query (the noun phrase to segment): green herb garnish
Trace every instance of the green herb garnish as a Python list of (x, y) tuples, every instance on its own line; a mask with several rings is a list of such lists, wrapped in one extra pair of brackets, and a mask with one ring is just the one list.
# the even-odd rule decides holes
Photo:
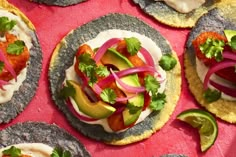
[(208, 38), (205, 43), (200, 45), (200, 49), (203, 54), (208, 58), (215, 58), (215, 60), (219, 62), (220, 61), (223, 59), (222, 54), (225, 44), (226, 43), (222, 40), (215, 39), (209, 38)]
[(100, 95), (100, 96), (104, 102), (109, 102), (107, 103), (114, 104), (116, 101), (116, 95), (113, 89), (109, 88), (105, 88), (107, 89), (104, 89)]
[(105, 77), (109, 75), (110, 73), (108, 69), (106, 68), (108, 67), (103, 66), (99, 66), (95, 68), (97, 69), (95, 71), (98, 76)]
[(15, 147), (16, 146), (11, 146), (10, 148), (3, 151), (2, 153), (5, 155), (9, 155), (11, 157), (19, 157), (23, 154), (21, 154), (21, 150)]
[(166, 102), (166, 95), (163, 93), (158, 93), (154, 95), (152, 95), (151, 99), (150, 108), (155, 111), (161, 110), (164, 106), (164, 105)]
[(55, 149), (54, 147), (52, 154), (51, 153), (50, 157), (72, 157), (71, 153), (67, 150), (63, 150), (62, 148), (56, 147)]
[(4, 62), (0, 61), (0, 72), (2, 72), (4, 67)]
[(64, 86), (61, 90), (59, 94), (59, 96), (65, 99), (69, 97), (74, 97), (76, 92), (74, 87), (68, 82), (70, 81), (66, 81), (67, 86)]
[(236, 35), (232, 37), (230, 42), (228, 43), (232, 49), (232, 50), (236, 50)]
[(126, 42), (128, 52), (132, 55), (138, 54), (136, 53), (140, 50), (141, 46), (141, 43), (137, 38), (133, 37), (129, 38), (124, 38), (124, 39)]
[(170, 54), (164, 54), (161, 58), (160, 62), (159, 60), (159, 65), (166, 71), (168, 71), (174, 68), (177, 63), (177, 60)]
[(152, 95), (155, 95), (157, 92), (160, 86), (160, 84), (156, 79), (154, 76), (148, 75), (144, 78), (145, 83), (145, 87), (147, 91), (152, 93)]
[(19, 55), (23, 52), (25, 45), (24, 41), (18, 40), (13, 43), (8, 45), (7, 49), (7, 53), (10, 54), (15, 55)]
[(204, 92), (203, 97), (204, 97), (206, 101), (210, 103), (211, 102), (213, 102), (219, 99), (220, 99), (221, 95), (221, 92), (217, 90), (212, 90), (209, 88)]
[(130, 103), (129, 104), (128, 102), (127, 107), (129, 110), (130, 115), (131, 114), (135, 114), (136, 113), (143, 108), (141, 107), (135, 106), (134, 104)]
[(12, 30), (12, 28), (16, 25), (16, 21), (12, 20), (8, 20), (10, 19), (7, 17), (0, 17), (0, 34), (2, 35), (6, 32)]

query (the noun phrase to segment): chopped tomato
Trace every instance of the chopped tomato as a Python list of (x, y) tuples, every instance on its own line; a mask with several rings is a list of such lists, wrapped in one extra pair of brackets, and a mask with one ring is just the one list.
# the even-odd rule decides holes
[(115, 113), (113, 114), (109, 117), (107, 118), (108, 124), (111, 129), (116, 132), (117, 131), (119, 131), (133, 126), (135, 124), (128, 125), (130, 126), (125, 126), (124, 123), (123, 117), (122, 113)]
[[(225, 41), (226, 43), (227, 41), (226, 37), (225, 37), (221, 35), (216, 32), (203, 32), (205, 33), (201, 33), (192, 43), (195, 50), (195, 53), (198, 58), (199, 59), (207, 66), (211, 66), (217, 63), (218, 62), (214, 59), (210, 59), (205, 57), (205, 56), (201, 51), (199, 48), (201, 44), (205, 43), (207, 39), (207, 38), (211, 38)], [(216, 71), (216, 76), (217, 75), (229, 81), (236, 83), (236, 76), (235, 67), (229, 67), (231, 68), (226, 68), (221, 70), (217, 72)], [(225, 46), (225, 49), (231, 49), (227, 46)]]
[[(16, 36), (12, 34), (6, 33), (6, 41), (2, 42), (0, 42), (0, 48), (4, 54), (17, 75), (21, 72), (21, 70), (25, 68), (27, 64), (28, 59), (29, 61), (30, 54), (26, 46), (23, 51), (20, 55), (7, 54), (7, 48), (9, 44), (14, 43), (17, 39), (17, 37)], [(10, 72), (5, 69), (3, 69), (3, 70), (0, 74), (0, 79), (5, 81), (9, 81), (9, 80), (13, 79), (13, 77)]]
[(221, 35), (216, 32), (205, 32), (201, 33), (195, 40), (194, 39), (192, 43), (195, 51), (195, 53), (198, 58), (199, 59), (207, 66), (208, 66), (212, 65), (216, 63), (216, 60), (214, 59), (210, 59), (205, 57), (205, 54), (202, 53), (200, 49), (200, 45), (204, 44), (208, 38), (216, 39), (225, 41), (226, 43), (227, 39), (223, 36)]

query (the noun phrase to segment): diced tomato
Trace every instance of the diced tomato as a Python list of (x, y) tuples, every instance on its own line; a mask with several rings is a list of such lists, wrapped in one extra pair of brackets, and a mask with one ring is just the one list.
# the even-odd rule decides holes
[[(194, 47), (196, 56), (207, 66), (209, 66), (209, 67), (217, 63), (215, 59), (210, 59), (206, 58), (204, 54), (203, 54), (199, 48), (201, 44), (205, 43), (207, 39), (207, 38), (211, 38), (225, 41), (226, 43), (227, 41), (226, 37), (225, 37), (221, 35), (216, 32), (203, 32), (205, 33), (201, 33), (192, 43)], [(236, 75), (235, 68), (233, 67), (229, 67), (231, 68), (226, 68), (221, 70), (217, 72), (216, 71), (216, 76), (217, 75), (229, 81), (236, 83)], [(230, 50), (229, 45), (228, 47), (226, 44), (225, 49)]]
[(195, 53), (199, 60), (200, 59), (206, 66), (210, 66), (216, 63), (216, 60), (214, 59), (210, 59), (205, 57), (205, 54), (202, 53), (200, 49), (200, 45), (204, 44), (208, 38), (216, 39), (225, 41), (225, 42), (227, 41), (226, 37), (223, 36), (216, 32), (205, 32), (201, 33), (195, 40), (194, 39), (192, 43), (195, 51)]
[[(29, 61), (30, 54), (26, 46), (23, 51), (20, 55), (7, 54), (7, 48), (9, 44), (14, 43), (17, 39), (18, 38), (14, 35), (6, 33), (6, 41), (4, 42), (0, 42), (0, 48), (4, 54), (17, 75), (26, 67), (27, 63), (28, 59)], [(9, 81), (9, 80), (13, 79), (13, 77), (10, 72), (5, 69), (3, 69), (3, 70), (0, 74), (0, 79), (5, 81)]]
[(107, 118), (108, 124), (111, 129), (116, 132), (117, 131), (119, 131), (133, 126), (134, 124), (134, 123), (128, 126), (125, 126), (124, 123), (123, 117), (122, 113), (115, 113), (113, 114)]

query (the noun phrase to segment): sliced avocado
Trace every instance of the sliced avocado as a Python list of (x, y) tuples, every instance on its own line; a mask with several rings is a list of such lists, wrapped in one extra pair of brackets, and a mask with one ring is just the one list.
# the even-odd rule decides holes
[[(108, 64), (113, 65), (120, 70), (128, 69), (129, 68), (133, 67), (133, 64), (124, 56), (118, 52), (114, 49), (111, 48), (107, 50), (107, 51), (101, 59), (101, 61), (104, 65)], [(123, 90), (124, 93), (129, 97), (129, 96), (133, 96), (133, 97), (128, 100), (129, 103), (137, 107), (143, 107), (144, 103), (144, 95), (141, 93), (138, 94), (134, 96), (134, 95), (134, 93), (128, 93), (127, 91)], [(124, 124), (127, 126), (135, 122), (138, 118), (141, 112), (141, 110), (137, 112), (134, 114), (129, 113), (129, 109), (127, 107), (123, 113)], [(122, 81), (131, 86), (138, 87), (140, 87), (139, 79), (137, 75), (138, 74), (133, 74), (121, 78)], [(119, 84), (118, 86), (122, 91), (122, 87), (119, 87)]]
[(75, 96), (73, 96), (73, 98), (75, 101), (80, 111), (89, 116), (96, 119), (100, 119), (109, 117), (110, 115), (114, 113), (116, 109), (108, 104), (102, 101), (95, 102), (91, 102), (86, 95), (81, 89), (80, 85), (74, 81), (70, 80), (68, 80), (67, 83), (74, 87), (76, 94), (75, 92)]
[(236, 30), (224, 30), (224, 33), (228, 41), (229, 42), (230, 42), (232, 37), (235, 36), (236, 36)]

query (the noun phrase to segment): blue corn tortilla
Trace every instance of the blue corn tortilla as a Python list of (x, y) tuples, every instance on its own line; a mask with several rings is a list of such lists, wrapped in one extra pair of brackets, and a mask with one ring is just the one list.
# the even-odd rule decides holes
[(52, 98), (57, 106), (64, 114), (71, 125), (84, 135), (96, 140), (102, 141), (109, 144), (116, 145), (124, 145), (140, 141), (149, 137), (158, 130), (167, 122), (171, 115), (174, 110), (180, 95), (181, 79), (180, 65), (179, 62), (173, 70), (167, 73), (167, 78), (168, 80), (166, 92), (167, 98), (167, 102), (164, 108), (159, 112), (152, 112), (144, 121), (125, 131), (120, 133), (109, 133), (105, 131), (102, 126), (98, 125), (93, 125), (85, 123), (76, 118), (69, 110), (64, 100), (59, 97), (59, 93), (63, 82), (65, 78), (65, 70), (69, 68), (73, 64), (74, 56), (79, 46), (89, 40), (94, 38), (101, 32), (110, 29), (116, 29), (127, 30), (140, 33), (152, 39), (160, 48), (163, 54), (172, 54), (178, 61), (178, 57), (164, 37), (157, 31), (142, 21), (135, 17), (123, 14), (110, 14), (101, 17), (73, 30), (65, 36), (55, 49), (52, 56), (50, 64), (49, 73), (50, 88), (51, 90)]
[(77, 4), (83, 2), (87, 0), (31, 0), (31, 1), (44, 4), (48, 5), (52, 5), (64, 7)]
[(188, 39), (186, 43), (185, 62), (185, 69), (186, 77), (188, 81), (190, 90), (193, 94), (194, 96), (201, 106), (205, 107), (208, 111), (214, 114), (218, 117), (227, 122), (232, 123), (236, 123), (236, 101), (228, 101), (223, 99), (219, 99), (219, 100), (211, 103), (207, 103), (203, 97), (203, 84), (200, 80), (197, 74), (196, 69), (195, 57), (194, 50), (192, 46), (192, 42), (200, 33), (208, 31), (214, 31), (219, 33), (223, 35), (223, 30), (228, 29), (236, 30), (236, 4), (235, 6), (228, 4), (230, 5), (224, 5), (218, 8), (216, 8), (210, 11), (206, 14), (200, 18), (196, 25), (192, 30), (189, 35)]
[(182, 28), (190, 28), (194, 26), (196, 22), (203, 14), (208, 12), (210, 10), (216, 6), (217, 0), (206, 0), (206, 2), (200, 7), (188, 13), (184, 14), (177, 11), (165, 4), (165, 2), (158, 1), (152, 0), (133, 0), (134, 3), (138, 5), (145, 13), (153, 17), (158, 21), (162, 23), (173, 27)]
[(32, 41), (33, 47), (29, 50), (30, 54), (30, 58), (29, 60), (30, 64), (27, 67), (27, 74), (26, 78), (23, 83), (20, 87), (18, 91), (15, 91), (13, 96), (11, 100), (5, 103), (1, 104), (0, 105), (0, 124), (3, 123), (7, 123), (21, 113), (29, 103), (35, 94), (36, 90), (38, 86), (38, 81), (40, 76), (42, 65), (42, 53), (40, 45), (34, 27), (27, 17), (15, 7), (4, 0), (0, 1), (0, 7), (1, 9), (5, 9), (9, 11), (22, 18), (22, 19), (29, 27), (32, 30), (30, 35), (32, 39)]
[(43, 143), (48, 145), (52, 147), (52, 148), (56, 147), (60, 147), (66, 150), (70, 151), (73, 157), (90, 157), (90, 155), (86, 149), (80, 141), (79, 141), (64, 130), (53, 124), (48, 124), (41, 122), (25, 122), (23, 123), (18, 123), (0, 131), (0, 148), (3, 148), (7, 146), (22, 143)]

